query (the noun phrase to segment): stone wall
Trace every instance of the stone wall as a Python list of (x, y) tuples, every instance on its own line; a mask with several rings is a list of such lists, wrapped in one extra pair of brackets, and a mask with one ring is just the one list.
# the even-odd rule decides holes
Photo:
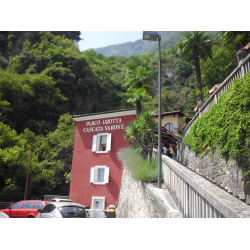
[(250, 204), (250, 190), (245, 188), (245, 185), (242, 173), (239, 169), (240, 167), (238, 163), (232, 160), (227, 166), (226, 160), (220, 156), (216, 156), (217, 152), (215, 151), (212, 156), (206, 154), (202, 157), (199, 157), (195, 152), (191, 151), (189, 146), (186, 146), (183, 142), (179, 147), (177, 155), (177, 160), (185, 166), (196, 172), (196, 173), (209, 180), (215, 184), (223, 188), (227, 191), (243, 201)]
[(118, 207), (116, 210), (116, 217), (119, 218), (181, 218), (182, 216), (176, 206), (167, 189), (163, 188), (159, 190), (154, 184), (150, 183), (146, 183), (134, 180), (131, 175), (130, 171), (125, 167), (124, 167), (119, 200)]

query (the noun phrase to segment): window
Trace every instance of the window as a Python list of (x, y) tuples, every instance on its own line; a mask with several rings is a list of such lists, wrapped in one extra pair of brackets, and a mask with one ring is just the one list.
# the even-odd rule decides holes
[(174, 125), (172, 123), (168, 123), (164, 126), (165, 128), (166, 129), (171, 132), (174, 133)]
[(42, 213), (47, 213), (50, 209), (51, 205), (49, 204), (47, 205), (46, 205), (42, 211)]
[(11, 206), (11, 209), (19, 209), (20, 205), (21, 207), (22, 202), (18, 202), (20, 203), (17, 203)]
[(91, 168), (90, 177), (90, 182), (94, 184), (105, 184), (109, 182), (109, 167), (103, 166), (96, 166)]
[(33, 208), (34, 209), (43, 209), (43, 207), (42, 203), (36, 203), (35, 201)]
[(50, 206), (47, 211), (47, 213), (49, 213), (53, 211), (56, 207), (54, 205), (50, 204)]
[(24, 203), (21, 209), (28, 209), (32, 208), (33, 202), (24, 202)]
[(109, 133), (105, 133), (101, 134), (95, 135), (93, 137), (92, 148), (92, 152), (101, 153), (106, 153), (111, 150), (111, 134)]
[(86, 213), (84, 207), (76, 206), (63, 206), (58, 209), (61, 214), (63, 218), (86, 218)]

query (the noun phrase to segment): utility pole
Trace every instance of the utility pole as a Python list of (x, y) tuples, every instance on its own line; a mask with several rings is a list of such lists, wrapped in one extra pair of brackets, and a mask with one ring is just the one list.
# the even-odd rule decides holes
[(26, 187), (25, 190), (24, 200), (26, 200), (27, 194), (28, 185), (29, 175), (30, 166), (31, 158), (33, 144), (34, 138), (34, 134), (32, 137), (31, 147), (30, 156), (28, 168), (27, 173)]

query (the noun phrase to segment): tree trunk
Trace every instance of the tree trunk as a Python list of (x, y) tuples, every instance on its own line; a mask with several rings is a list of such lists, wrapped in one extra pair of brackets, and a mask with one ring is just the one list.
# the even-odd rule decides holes
[[(136, 113), (137, 111), (137, 118), (139, 116), (142, 110), (141, 99), (140, 98), (136, 100), (136, 105), (137, 109)], [(137, 83), (137, 89), (141, 88), (143, 85), (143, 83), (139, 80)]]
[(236, 41), (234, 41), (236, 37), (238, 34), (238, 32), (236, 31), (230, 31), (230, 36), (232, 41), (233, 47), (236, 53), (242, 48), (242, 46), (241, 42), (237, 43), (234, 42)]
[(203, 101), (202, 88), (201, 77), (200, 68), (199, 55), (199, 51), (197, 46), (195, 46), (193, 52), (194, 50), (194, 60), (196, 75), (197, 82), (197, 86), (199, 90), (199, 100)]
[(136, 105), (137, 111), (136, 109), (137, 114), (137, 118), (139, 116), (142, 110), (141, 103), (141, 99), (137, 99), (136, 101)]
[(232, 31), (228, 32), (230, 33), (231, 40), (233, 45), (233, 47), (236, 53), (236, 56), (238, 64), (239, 64), (239, 60), (237, 52), (242, 48), (242, 44), (240, 42), (239, 44), (234, 41), (238, 33), (237, 31)]

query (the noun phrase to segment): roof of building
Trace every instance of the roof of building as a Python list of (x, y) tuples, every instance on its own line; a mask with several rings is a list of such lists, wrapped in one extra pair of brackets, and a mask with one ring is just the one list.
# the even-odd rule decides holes
[(136, 108), (131, 108), (127, 109), (113, 110), (101, 112), (96, 113), (92, 113), (79, 115), (74, 115), (71, 117), (75, 118), (80, 117), (90, 116), (104, 114), (111, 113), (120, 112), (129, 111), (136, 110)]
[[(179, 110), (175, 111), (165, 112), (161, 113), (162, 116), (166, 116), (171, 115), (179, 114), (183, 116), (186, 116), (180, 111), (182, 110)], [(154, 114), (156, 115), (153, 115), (153, 117), (158, 117), (158, 114)]]
[[(181, 139), (176, 136), (172, 133), (163, 127), (162, 128), (161, 132), (162, 136), (162, 143), (167, 144), (176, 144), (176, 143), (181, 141)], [(153, 131), (158, 135), (158, 131), (157, 130)]]
[(244, 48), (244, 49), (248, 49), (250, 46), (250, 41)]

